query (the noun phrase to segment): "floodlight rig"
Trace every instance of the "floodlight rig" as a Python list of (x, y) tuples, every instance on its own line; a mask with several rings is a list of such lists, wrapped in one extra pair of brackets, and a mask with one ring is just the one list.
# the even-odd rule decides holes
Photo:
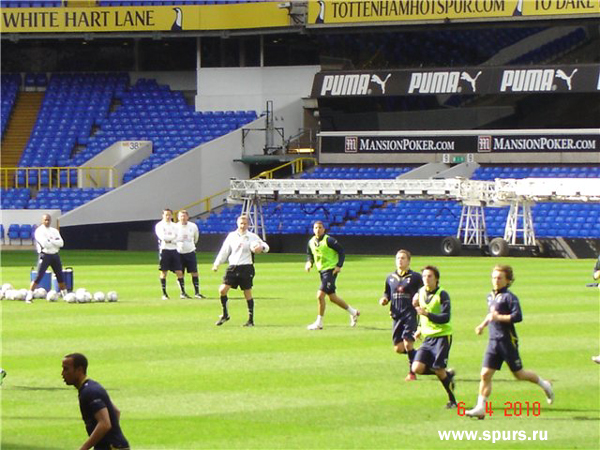
[[(457, 235), (445, 238), (442, 244), (443, 254), (456, 255), (464, 247), (488, 248), (493, 256), (507, 256), (510, 247), (537, 250), (531, 207), (537, 202), (600, 203), (600, 179), (559, 178), (497, 179), (493, 181), (480, 181), (456, 178), (437, 180), (433, 179), (357, 180), (273, 179), (231, 180), (228, 201), (235, 202), (244, 201), (243, 211), (250, 216), (250, 230), (266, 237), (261, 201), (290, 201), (294, 202), (313, 201), (374, 200), (453, 200), (463, 204)], [(484, 211), (484, 207), (499, 207), (510, 206), (503, 238), (496, 238), (488, 242)]]

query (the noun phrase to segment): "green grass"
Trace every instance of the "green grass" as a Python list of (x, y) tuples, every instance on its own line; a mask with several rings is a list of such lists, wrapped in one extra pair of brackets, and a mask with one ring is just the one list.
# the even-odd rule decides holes
[[(392, 353), (390, 315), (377, 302), (382, 292), (386, 274), (394, 270), (394, 256), (349, 256), (338, 281), (338, 294), (362, 312), (357, 329), (350, 328), (347, 313), (328, 303), (324, 331), (310, 332), (305, 328), (316, 316), (317, 273), (305, 274), (303, 255), (259, 255), (255, 288), (257, 328), (242, 328), (247, 310), (240, 291), (231, 291), (230, 312), (232, 320), (219, 329), (213, 325), (220, 312), (217, 288), (225, 266), (217, 274), (209, 270), (214, 254), (199, 254), (202, 288), (208, 300), (179, 300), (175, 278), (169, 274), (168, 287), (172, 300), (161, 301), (156, 254), (148, 252), (61, 252), (64, 265), (74, 267), (75, 286), (95, 291), (118, 290), (119, 303), (86, 304), (2, 302), (2, 366), (9, 372), (2, 388), (2, 450), (75, 449), (86, 439), (74, 388), (65, 386), (60, 376), (62, 355), (81, 351), (90, 359), (89, 375), (103, 384), (122, 412), (122, 427), (133, 449), (282, 448), (599, 448), (600, 367), (590, 362), (590, 356), (598, 353), (599, 321), (598, 290), (583, 287), (589, 280), (594, 261), (520, 258), (501, 259), (513, 265), (517, 279), (513, 289), (521, 301), (525, 321), (517, 326), (524, 365), (554, 382), (556, 403), (547, 407), (541, 390), (533, 384), (514, 381), (506, 368), (495, 376), (491, 400), (496, 414), (484, 421), (469, 420), (442, 408), (447, 401), (442, 387), (433, 377), (419, 377), (419, 381), (405, 384), (406, 358)], [(449, 364), (457, 370), (457, 397), (470, 407), (476, 399), (480, 366), (488, 338), (472, 331), (485, 315), (485, 297), (490, 288), (491, 266), (500, 260), (488, 258), (413, 257), (413, 269), (431, 263), (441, 268), (442, 284), (452, 296), (454, 339)], [(439, 441), (438, 430), (501, 430), (548, 431), (548, 441)], [(2, 280), (20, 288), (29, 285), (29, 269), (35, 259), (31, 252), (2, 253)], [(540, 417), (503, 417), (504, 402), (543, 402)]]

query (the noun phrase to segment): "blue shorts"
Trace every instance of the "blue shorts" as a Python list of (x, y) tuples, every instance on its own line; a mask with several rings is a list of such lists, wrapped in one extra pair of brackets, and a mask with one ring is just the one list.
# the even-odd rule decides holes
[(196, 252), (189, 252), (191, 253), (180, 254), (181, 265), (184, 272), (187, 270), (188, 273), (198, 273), (197, 264)]
[(415, 342), (414, 334), (417, 329), (417, 322), (416, 318), (411, 315), (407, 315), (399, 319), (393, 319), (393, 331), (392, 335), (394, 346), (406, 340)]
[(333, 275), (333, 269), (329, 269), (320, 272), (321, 284), (319, 290), (328, 294), (335, 294), (336, 290), (335, 282), (338, 274)]
[(504, 361), (506, 362), (512, 372), (516, 372), (524, 368), (518, 352), (518, 341), (516, 340), (513, 342), (510, 338), (497, 340), (493, 339), (489, 340), (487, 349), (484, 355), (482, 366), (496, 370), (500, 370)]
[(165, 249), (160, 252), (159, 270), (164, 272), (171, 271), (179, 271), (182, 269), (180, 256), (177, 250), (167, 250)]
[(417, 353), (414, 360), (422, 363), (432, 369), (443, 369), (447, 367), (447, 364), (452, 341), (452, 336), (441, 336), (437, 337), (427, 337), (417, 351)]

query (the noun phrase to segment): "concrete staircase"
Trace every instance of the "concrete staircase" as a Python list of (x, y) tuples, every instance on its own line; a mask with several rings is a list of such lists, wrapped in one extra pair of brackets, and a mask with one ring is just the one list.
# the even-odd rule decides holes
[[(44, 97), (44, 92), (19, 92), (5, 133), (1, 143), (1, 164), (3, 168), (8, 167), (16, 167), (33, 129)], [(15, 172), (13, 171), (7, 173), (0, 171), (0, 185), (3, 186), (14, 187)]]

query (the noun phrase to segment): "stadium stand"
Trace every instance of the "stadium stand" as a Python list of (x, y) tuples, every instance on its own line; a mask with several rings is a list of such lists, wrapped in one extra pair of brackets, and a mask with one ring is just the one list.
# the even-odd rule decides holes
[(432, 31), (417, 33), (406, 32), (400, 33), (374, 33), (366, 35), (346, 34), (324, 36), (320, 43), (323, 54), (351, 60), (357, 68), (364, 68), (360, 61), (369, 61), (369, 67), (386, 68), (421, 66), (438, 66), (477, 65), (489, 60), (501, 50), (545, 29), (541, 27), (529, 28), (495, 28), (476, 32), (472, 30)]
[(579, 28), (564, 36), (550, 42), (544, 44), (539, 47), (528, 52), (514, 59), (509, 63), (513, 64), (526, 64), (541, 63), (554, 60), (560, 56), (584, 43), (588, 38), (585, 32), (582, 28)]
[(92, 200), (101, 195), (111, 190), (107, 188), (68, 188), (54, 189), (42, 188), (38, 193), (36, 197), (29, 200), (26, 207), (28, 209), (59, 209), (64, 213)]
[[(54, 74), (51, 78), (34, 128), (20, 160), (19, 167), (64, 167), (77, 165), (81, 157), (73, 158), (72, 154), (76, 145), (86, 143), (93, 126), (99, 125), (102, 119), (107, 116), (113, 97), (125, 90), (128, 78), (125, 74), (87, 74), (83, 75), (67, 74)], [(37, 172), (31, 171), (28, 175), (29, 183), (37, 183)], [(19, 171), (19, 182), (24, 181), (25, 171)], [(47, 185), (49, 180), (42, 175), (42, 185)], [(63, 173), (61, 182), (66, 183), (68, 174)], [(76, 173), (70, 181), (76, 183)]]
[[(268, 234), (310, 234), (314, 220), (322, 220), (333, 234), (343, 236), (432, 236), (440, 237), (456, 235), (461, 214), (461, 206), (458, 202), (425, 200), (395, 202), (371, 201), (349, 201), (330, 203), (310, 203), (272, 202), (262, 206)], [(551, 237), (600, 238), (600, 204), (540, 203), (533, 206), (536, 235), (541, 238)], [(491, 181), (496, 178), (523, 178), (530, 177), (565, 178), (600, 178), (600, 166), (580, 166), (540, 165), (520, 166), (492, 165), (478, 168), (471, 179)], [(411, 170), (411, 167), (398, 167), (318, 166), (311, 172), (302, 174), (301, 178), (328, 179), (389, 179)], [(242, 211), (241, 206), (230, 207), (196, 222), (203, 234), (221, 234), (230, 231), (237, 217)], [(503, 236), (509, 207), (498, 208), (485, 208), (486, 224), (489, 238)]]
[[(256, 111), (218, 111), (196, 112), (186, 102), (181, 92), (172, 91), (168, 86), (158, 84), (155, 80), (139, 79), (134, 86), (129, 87), (129, 76), (124, 73), (106, 74), (54, 74), (51, 78), (34, 128), (20, 159), (17, 180), (19, 186), (72, 186), (77, 184), (77, 170), (25, 170), (29, 167), (78, 167), (114, 143), (121, 140), (152, 140), (154, 153), (148, 158), (130, 169), (124, 176), (125, 183), (157, 167), (204, 142), (217, 138), (256, 119)], [(3, 208), (35, 208), (56, 207), (68, 211), (106, 191), (100, 190), (74, 190), (68, 197), (60, 190), (54, 195), (47, 189), (42, 189), (37, 197), (24, 205), (16, 195), (3, 195)], [(19, 75), (2, 75), (3, 127), (9, 116), (20, 81)], [(29, 74), (25, 76), (37, 87), (45, 84), (45, 74)], [(111, 105), (117, 101), (116, 112), (110, 113)], [(94, 196), (83, 194), (94, 191)]]
[(0, 83), (1, 83), (1, 134), (4, 138), (4, 133), (11, 115), (13, 107), (15, 103), (19, 87), (21, 83), (21, 76), (18, 74), (2, 74)]
[(2, 209), (25, 209), (31, 196), (30, 190), (26, 188), (12, 188), (6, 189), (2, 188), (0, 191), (0, 200)]

